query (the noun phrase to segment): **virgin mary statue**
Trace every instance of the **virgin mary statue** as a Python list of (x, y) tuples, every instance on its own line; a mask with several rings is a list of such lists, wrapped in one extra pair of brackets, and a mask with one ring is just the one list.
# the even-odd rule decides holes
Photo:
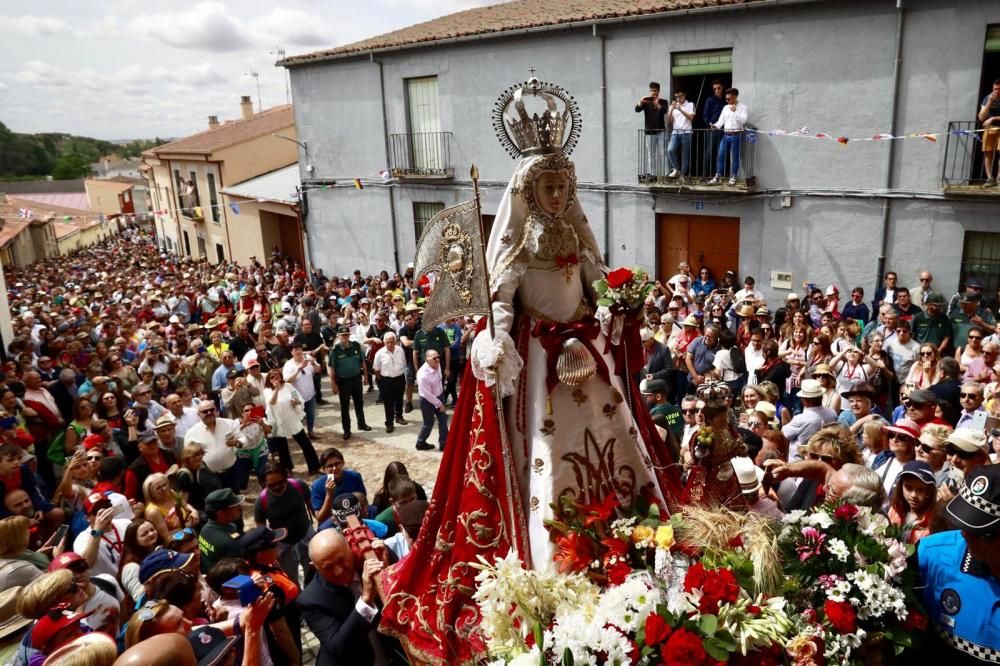
[[(411, 656), (430, 663), (474, 662), (484, 644), (477, 632), (480, 612), (472, 599), (477, 571), (468, 564), (504, 556), (513, 547), (525, 566), (543, 569), (553, 566), (554, 547), (545, 524), (563, 495), (583, 504), (598, 504), (613, 496), (626, 511), (636, 502), (655, 503), (667, 511), (680, 495), (675, 469), (638, 395), (624, 342), (607, 312), (597, 312), (592, 284), (608, 272), (576, 195), (575, 167), (567, 156), (579, 135), (579, 113), (571, 97), (560, 88), (533, 80), (504, 91), (493, 121), (507, 150), (521, 158), (501, 200), (486, 250), (494, 333), (482, 326), (476, 336), (431, 503), (411, 554), (384, 574), (385, 603), (380, 630), (401, 639)], [(544, 113), (528, 115), (527, 103), (544, 102)]]

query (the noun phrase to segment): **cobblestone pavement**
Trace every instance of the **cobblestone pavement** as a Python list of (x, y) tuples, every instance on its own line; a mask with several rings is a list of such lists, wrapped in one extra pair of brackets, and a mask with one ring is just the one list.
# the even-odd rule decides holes
[[(343, 453), (347, 467), (361, 473), (370, 499), (380, 487), (386, 465), (393, 461), (402, 461), (413, 479), (423, 486), (429, 497), (434, 487), (442, 454), (435, 449), (430, 451), (416, 451), (415, 444), (421, 421), (419, 406), (415, 405), (414, 411), (403, 415), (408, 422), (406, 426), (396, 425), (393, 433), (385, 433), (383, 406), (375, 403), (377, 391), (364, 394), (366, 422), (374, 429), (369, 432), (357, 431), (352, 404), (352, 438), (344, 441), (340, 415), (339, 397), (331, 394), (329, 378), (324, 378), (322, 392), (328, 404), (318, 406), (316, 430), (321, 438), (313, 443), (318, 453), (328, 447), (335, 447)], [(318, 657), (319, 642), (303, 622), (302, 633), (302, 665), (315, 664)], [(304, 458), (295, 440), (288, 440), (297, 476), (312, 481), (315, 477), (307, 476)], [(261, 490), (254, 477), (246, 493), (251, 500), (244, 508), (246, 525), (253, 525), (253, 501)], [(429, 440), (433, 443), (437, 441), (436, 429)]]

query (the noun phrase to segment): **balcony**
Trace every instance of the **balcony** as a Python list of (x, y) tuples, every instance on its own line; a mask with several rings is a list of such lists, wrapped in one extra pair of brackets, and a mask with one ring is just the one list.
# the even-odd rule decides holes
[[(720, 130), (696, 129), (686, 133), (677, 133), (676, 149), (672, 158), (667, 156), (671, 135), (671, 130), (637, 131), (637, 181), (650, 187), (711, 193), (742, 193), (756, 189), (754, 166), (755, 133), (750, 130), (728, 135)], [(738, 139), (739, 153), (739, 165), (737, 173), (732, 173), (733, 153), (731, 149), (720, 179), (715, 183), (711, 183), (716, 173), (718, 152), (723, 138), (730, 140)], [(683, 174), (683, 144), (686, 139), (690, 144), (687, 173)], [(675, 177), (669, 177), (675, 166), (678, 173)]]
[(198, 195), (197, 190), (186, 192), (182, 190), (178, 197), (180, 204), (180, 213), (185, 218), (197, 222), (204, 222), (204, 212), (200, 207), (200, 199)]
[(426, 133), (390, 134), (390, 172), (394, 178), (420, 179), (432, 179), (453, 178), (454, 174), (451, 153), (452, 132), (430, 132)]
[(1000, 197), (1000, 190), (995, 181), (990, 181), (986, 172), (982, 151), (984, 132), (978, 131), (977, 122), (973, 121), (955, 121), (949, 122), (942, 172), (942, 188), (947, 195), (970, 197)]

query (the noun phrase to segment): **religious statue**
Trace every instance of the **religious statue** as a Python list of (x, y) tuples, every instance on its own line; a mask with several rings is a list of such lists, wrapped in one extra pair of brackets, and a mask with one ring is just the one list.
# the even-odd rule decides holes
[(705, 418), (705, 423), (690, 440), (689, 466), (683, 499), (685, 504), (694, 504), (704, 506), (723, 506), (735, 510), (747, 508), (732, 463), (732, 458), (746, 455), (746, 446), (739, 434), (729, 421), (730, 389), (726, 382), (714, 381), (699, 385), (696, 390), (697, 397), (704, 405), (702, 412)]
[[(477, 570), (469, 564), (505, 556), (513, 547), (524, 565), (542, 569), (552, 566), (554, 551), (545, 523), (564, 494), (583, 504), (599, 504), (612, 498), (627, 510), (638, 502), (658, 505), (666, 513), (680, 498), (679, 473), (650, 420), (632, 377), (637, 368), (624, 367), (628, 354), (617, 349), (629, 336), (610, 336), (597, 313), (593, 283), (608, 273), (577, 196), (575, 167), (568, 157), (579, 135), (580, 121), (577, 104), (563, 89), (534, 79), (506, 90), (496, 105), (494, 124), (505, 148), (520, 160), (499, 205), (484, 256), (492, 319), (478, 331), (453, 421), (468, 427), (452, 428), (431, 502), (412, 553), (384, 576), (387, 592), (381, 630), (401, 639), (412, 657), (431, 663), (474, 662), (483, 642), (477, 634), (479, 610), (472, 598)], [(440, 272), (434, 291), (465, 284), (472, 263), (456, 239), (474, 231), (463, 232), (464, 203), (436, 237), (430, 227)]]

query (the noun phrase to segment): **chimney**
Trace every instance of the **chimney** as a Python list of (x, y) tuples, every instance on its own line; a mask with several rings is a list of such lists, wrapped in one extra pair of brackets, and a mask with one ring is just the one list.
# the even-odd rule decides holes
[(219, 126), (219, 121), (217, 115), (209, 115), (208, 118), (208, 123), (209, 129), (213, 129)]
[(242, 117), (245, 121), (253, 117), (253, 107), (250, 96), (242, 96), (240, 105), (241, 107)]

